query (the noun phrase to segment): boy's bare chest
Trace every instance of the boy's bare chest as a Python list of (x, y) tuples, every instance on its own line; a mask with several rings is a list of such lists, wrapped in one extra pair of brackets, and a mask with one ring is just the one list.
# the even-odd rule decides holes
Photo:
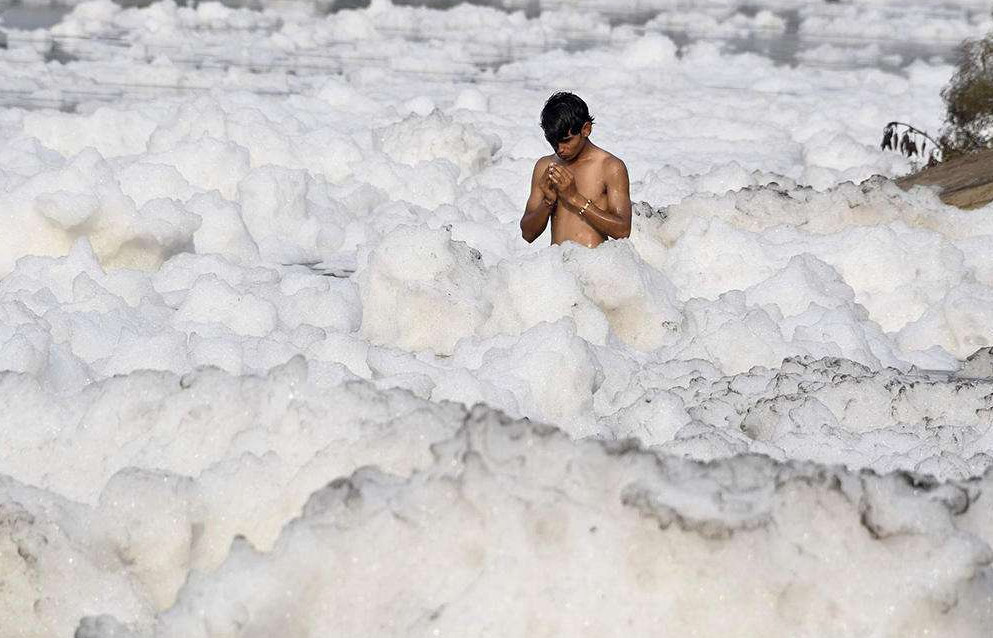
[(595, 167), (580, 168), (573, 171), (575, 181), (578, 192), (583, 196), (595, 199), (606, 192), (606, 183), (602, 171)]

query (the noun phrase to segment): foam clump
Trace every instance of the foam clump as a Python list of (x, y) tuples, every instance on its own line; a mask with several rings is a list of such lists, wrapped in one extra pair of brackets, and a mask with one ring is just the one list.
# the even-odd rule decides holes
[(486, 316), (486, 303), (477, 296), (481, 289), (484, 276), (478, 253), (474, 253), (463, 243), (452, 242), (444, 231), (433, 231), (402, 227), (390, 234), (369, 254), (367, 267), (361, 272), (360, 285), (364, 310), (362, 332), (372, 342), (399, 346), (409, 350), (429, 349), (441, 353), (450, 353), (460, 337), (470, 335)]
[(75, 155), (88, 147), (93, 148), (105, 158), (143, 153), (147, 148), (148, 139), (158, 123), (137, 111), (102, 107), (85, 116), (56, 113), (31, 112), (27, 114), (23, 121), (24, 132), (37, 139), (47, 147), (67, 157)]
[(178, 322), (217, 322), (228, 325), (237, 333), (258, 337), (265, 336), (275, 328), (279, 316), (276, 307), (265, 300), (250, 294), (242, 294), (222, 281), (211, 277), (202, 277), (194, 284), (182, 305), (178, 308), (174, 320)]
[[(985, 277), (973, 238), (989, 235), (991, 228), (986, 218), (945, 207), (930, 194), (905, 194), (893, 185), (868, 182), (860, 186), (845, 183), (825, 193), (764, 187), (740, 191), (719, 197), (693, 197), (668, 208), (665, 224), (651, 224), (651, 231), (660, 244), (671, 247), (664, 253), (648, 252), (645, 258), (667, 273), (683, 295), (715, 296), (729, 289), (753, 287), (801, 255), (809, 253), (833, 268), (855, 293), (854, 301), (868, 311), (868, 318), (887, 332), (900, 332), (899, 344), (907, 352), (924, 350), (930, 345), (940, 345), (957, 357), (967, 356), (987, 338), (978, 334), (988, 286), (964, 283), (971, 277)], [(709, 259), (715, 267), (701, 271), (696, 264)], [(953, 302), (957, 310), (943, 312)]]
[[(39, 552), (48, 552), (43, 565), (10, 571), (9, 586), (0, 595), (4, 609), (27, 609), (14, 626), (27, 637), (69, 632), (81, 615), (111, 613), (124, 623), (148, 620), (152, 612), (170, 606), (190, 570), (214, 568), (226, 552), (231, 537), (241, 534), (260, 547), (269, 547), (286, 521), (297, 513), (310, 494), (330, 477), (370, 463), (403, 474), (430, 461), (429, 443), (449, 437), (465, 417), (462, 406), (433, 404), (397, 390), (377, 390), (362, 382), (349, 382), (330, 390), (316, 383), (316, 370), (298, 358), (262, 377), (235, 377), (212, 368), (181, 376), (158, 372), (138, 372), (90, 385), (81, 392), (66, 396), (48, 395), (28, 376), (8, 374), (0, 378), (6, 408), (12, 416), (0, 433), (4, 466), (10, 478), (0, 481), (0, 505), (6, 499), (18, 505), (9, 515), (65, 532), (41, 531), (51, 542), (35, 539)], [(33, 533), (27, 525), (0, 528), (0, 542), (16, 543)], [(108, 597), (79, 595), (79, 581), (99, 583)], [(48, 581), (44, 589), (51, 602), (31, 604), (37, 597), (32, 581)], [(42, 448), (48, 451), (44, 463), (37, 455)]]
[[(247, 157), (250, 168), (258, 168), (269, 164), (292, 169), (303, 169), (329, 177), (334, 181), (344, 180), (352, 174), (351, 164), (362, 159), (362, 150), (346, 135), (341, 134), (337, 128), (322, 127), (316, 130), (284, 106), (275, 106), (258, 99), (233, 103), (210, 96), (185, 101), (160, 122), (149, 138), (148, 150), (153, 153), (171, 153), (204, 145), (216, 154), (235, 155), (236, 162), (211, 162), (218, 177), (226, 177), (241, 166), (241, 158), (236, 155), (243, 152)], [(203, 171), (204, 178), (213, 178), (211, 171)], [(190, 160), (196, 162), (195, 154)]]
[(219, 193), (213, 192), (195, 195), (188, 201), (188, 210), (200, 216), (201, 224), (193, 236), (194, 251), (198, 254), (211, 254), (222, 255), (242, 263), (250, 264), (261, 260), (258, 245), (248, 230), (238, 205), (221, 197)]
[[(264, 371), (304, 352), (318, 351), (323, 342), (354, 331), (361, 323), (362, 309), (356, 286), (351, 280), (330, 278), (306, 269), (283, 272), (259, 266), (249, 268), (218, 255), (181, 254), (172, 258), (151, 278), (137, 271), (103, 270), (87, 242), (80, 240), (64, 258), (23, 257), (13, 272), (0, 283), (0, 300), (9, 321), (0, 333), (0, 352), (8, 369), (34, 373), (46, 387), (74, 390), (95, 379), (140, 369), (161, 369), (184, 373), (199, 365), (216, 365), (235, 373)], [(345, 357), (333, 350), (320, 356), (336, 362)]]
[[(481, 330), (482, 334), (506, 333), (513, 334), (522, 332), (539, 321), (554, 321), (565, 316), (572, 317), (584, 339), (602, 345), (607, 341), (608, 330), (633, 347), (649, 350), (674, 343), (680, 331), (683, 318), (675, 296), (675, 289), (662, 273), (647, 267), (626, 242), (612, 242), (595, 251), (573, 244), (545, 251), (540, 255), (516, 262), (503, 261), (488, 272), (489, 288), (493, 306), (492, 313)], [(538, 279), (544, 284), (541, 296), (527, 293)]]
[(677, 47), (671, 40), (660, 34), (653, 33), (637, 39), (624, 50), (623, 57), (625, 66), (632, 69), (647, 68), (655, 68), (667, 66), (676, 62)]
[[(140, 591), (135, 589), (123, 558), (115, 554), (112, 547), (98, 534), (104, 530), (101, 521), (93, 516), (91, 509), (48, 492), (22, 484), (6, 476), (0, 476), (0, 566), (3, 570), (5, 586), (0, 594), (0, 604), (4, 610), (4, 632), (29, 638), (57, 635), (66, 635), (76, 627), (81, 616), (105, 614), (129, 623), (144, 623), (154, 611)], [(78, 587), (81, 581), (89, 585), (85, 588)]]
[[(417, 231), (401, 227), (388, 235), (369, 254), (367, 266), (361, 271), (359, 279), (363, 297), (363, 331), (373, 342), (417, 350), (428, 350), (440, 354), (450, 354), (460, 338), (522, 333), (539, 322), (571, 317), (585, 339), (603, 345), (609, 330), (634, 347), (648, 350), (675, 342), (683, 319), (674, 298), (675, 290), (662, 274), (647, 268), (625, 242), (612, 243), (594, 251), (573, 244), (518, 263), (504, 262), (490, 269), (481, 263), (478, 252), (448, 238), (444, 231)], [(546, 286), (542, 296), (528, 295), (527, 290), (539, 276)]]
[(415, 114), (407, 117), (402, 121), (377, 131), (379, 146), (387, 156), (398, 162), (414, 166), (420, 162), (441, 159), (449, 160), (458, 167), (463, 175), (473, 174), (488, 164), (501, 145), (499, 138), (485, 135), (471, 125), (458, 122), (446, 115), (431, 108), (425, 113), (412, 108)]
[(567, 269), (573, 272), (582, 285), (585, 295), (604, 313), (613, 332), (626, 343), (641, 350), (651, 350), (673, 343), (677, 338), (683, 319), (676, 297), (676, 289), (663, 274), (646, 266), (628, 243), (613, 242), (598, 250), (585, 250), (575, 245), (568, 247), (563, 257)]
[(252, 166), (248, 149), (236, 143), (209, 136), (205, 136), (190, 140), (186, 139), (178, 140), (168, 146), (158, 143), (154, 151), (142, 157), (143, 162), (175, 167), (176, 171), (194, 187), (202, 191), (216, 191), (228, 199), (233, 199), (237, 193), (239, 184), (247, 177)]
[(346, 215), (341, 204), (336, 201), (305, 171), (269, 166), (253, 170), (238, 186), (238, 198), (246, 227), (258, 246), (261, 256), (277, 263), (319, 262), (331, 255), (340, 244)]
[(978, 348), (984, 347), (992, 343), (986, 327), (993, 318), (993, 291), (989, 286), (970, 283), (962, 283), (947, 291), (943, 297), (931, 305), (916, 321), (906, 324), (898, 334), (898, 341), (905, 349), (920, 350), (933, 344), (941, 347), (959, 357), (969, 356)]
[[(575, 444), (555, 429), (502, 419), (497, 413), (477, 408), (455, 438), (437, 448), (436, 464), (405, 479), (365, 469), (311, 494), (301, 516), (284, 529), (271, 552), (262, 552), (237, 539), (225, 561), (214, 574), (194, 576), (181, 590), (176, 605), (155, 619), (155, 636), (213, 636), (234, 630), (302, 636), (316, 632), (391, 635), (485, 634), (488, 625), (513, 634), (594, 632), (605, 636), (650, 633), (662, 625), (674, 632), (712, 636), (803, 633), (815, 636), (853, 636), (879, 630), (906, 635), (982, 636), (990, 625), (989, 584), (981, 575), (993, 556), (986, 540), (963, 529), (962, 513), (974, 508), (989, 510), (968, 486), (920, 484), (906, 474), (884, 477), (749, 456), (709, 465), (593, 442)], [(383, 555), (379, 542), (407, 550)], [(721, 599), (723, 614), (712, 613), (714, 599)]]
[(478, 112), (485, 112), (489, 111), (489, 98), (478, 89), (470, 88), (465, 88), (460, 91), (455, 100), (453, 107), (455, 110), (461, 109)]
[(124, 267), (151, 269), (186, 246), (199, 226), (199, 218), (169, 200), (154, 199), (139, 207), (123, 193), (112, 168), (95, 150), (84, 150), (61, 167), (41, 172), (22, 182), (3, 197), (7, 229), (0, 241), (0, 272), (10, 272), (16, 258), (25, 255), (63, 255), (78, 238), (86, 237), (103, 263)]
[[(724, 376), (698, 372), (693, 378), (671, 377), (674, 363), (644, 369), (614, 396), (615, 412), (602, 418), (615, 431), (624, 432), (660, 446), (664, 450), (706, 460), (749, 451), (784, 459), (804, 459), (831, 464), (844, 464), (853, 469), (872, 468), (877, 471), (912, 470), (947, 478), (965, 479), (985, 473), (993, 463), (988, 451), (991, 420), (991, 380), (951, 377), (907, 374), (891, 368), (877, 371), (849, 360), (830, 358), (816, 360), (806, 357), (788, 359), (774, 369), (757, 367), (744, 374)], [(656, 401), (662, 396), (661, 412)]]
[(512, 344), (499, 337), (479, 343), (460, 343), (454, 354), (453, 366), (463, 366), (470, 371), (472, 381), (467, 393), (463, 385), (467, 377), (462, 374), (445, 376), (431, 394), (434, 400), (457, 400), (470, 404), (479, 400), (477, 386), (481, 385), (504, 390), (506, 395), (495, 393), (485, 396), (490, 405), (504, 407), (512, 414), (527, 415), (533, 418), (571, 424), (570, 429), (577, 437), (595, 433), (592, 410), (594, 393), (600, 388), (603, 377), (598, 359), (589, 344), (577, 336), (574, 324), (567, 318), (551, 324), (540, 323), (526, 331)]

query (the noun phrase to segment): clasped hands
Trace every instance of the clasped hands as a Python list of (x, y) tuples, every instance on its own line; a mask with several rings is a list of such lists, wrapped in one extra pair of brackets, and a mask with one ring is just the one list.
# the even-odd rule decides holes
[(550, 206), (560, 199), (568, 205), (573, 203), (578, 197), (574, 176), (569, 169), (564, 166), (552, 163), (548, 167), (544, 173), (540, 182), (540, 186), (543, 198)]

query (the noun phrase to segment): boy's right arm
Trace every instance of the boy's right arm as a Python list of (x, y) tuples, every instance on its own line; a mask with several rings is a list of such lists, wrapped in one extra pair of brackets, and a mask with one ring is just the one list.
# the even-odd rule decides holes
[(550, 203), (541, 186), (541, 181), (544, 177), (549, 162), (545, 157), (536, 163), (533, 171), (530, 194), (526, 205), (525, 212), (521, 220), (520, 225), (522, 236), (529, 244), (543, 233), (547, 225), (549, 217), (555, 207), (555, 202), (553, 198)]

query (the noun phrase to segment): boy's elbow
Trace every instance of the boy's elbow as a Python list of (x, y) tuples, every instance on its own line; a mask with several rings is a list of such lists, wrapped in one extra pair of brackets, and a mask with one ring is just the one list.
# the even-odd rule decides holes
[(521, 235), (524, 240), (529, 244), (536, 240), (540, 233), (535, 233), (533, 229), (529, 227), (530, 225), (526, 223), (526, 219), (522, 219), (520, 225)]

